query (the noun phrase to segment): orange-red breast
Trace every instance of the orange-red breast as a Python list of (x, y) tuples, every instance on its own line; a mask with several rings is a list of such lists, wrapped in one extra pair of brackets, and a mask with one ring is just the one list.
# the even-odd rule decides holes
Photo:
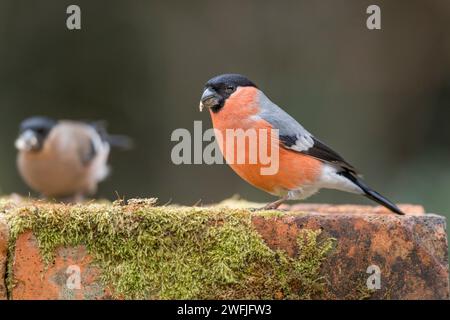
[[(355, 168), (329, 147), (317, 139), (293, 118), (270, 100), (255, 84), (244, 76), (236, 74), (223, 74), (215, 77), (206, 82), (199, 109), (208, 108), (211, 116), (214, 128), (223, 138), (223, 143), (219, 143), (222, 152), (227, 162), (239, 176), (254, 186), (281, 198), (275, 202), (268, 204), (265, 208), (272, 209), (277, 208), (282, 202), (289, 200), (304, 199), (312, 195), (322, 188), (334, 189), (363, 195), (399, 214), (404, 214), (396, 205), (366, 185), (358, 175)], [(267, 163), (249, 161), (251, 153), (260, 154), (261, 150), (253, 150), (268, 147), (260, 145), (261, 138), (256, 139), (256, 144), (247, 143), (243, 147), (234, 141), (230, 146), (231, 135), (227, 140), (227, 131), (240, 129), (246, 131), (250, 129), (260, 133), (265, 129), (263, 136), (267, 130), (277, 129), (277, 134), (270, 134), (268, 141), (275, 144), (277, 148), (272, 149), (278, 152), (278, 170), (273, 174), (262, 174), (261, 170)], [(236, 161), (238, 154), (243, 154), (244, 162)]]

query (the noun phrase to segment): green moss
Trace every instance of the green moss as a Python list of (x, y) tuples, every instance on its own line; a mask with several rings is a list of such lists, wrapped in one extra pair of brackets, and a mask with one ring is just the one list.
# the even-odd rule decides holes
[(371, 289), (369, 289), (366, 283), (366, 274), (361, 274), (359, 278), (356, 281), (354, 285), (354, 290), (343, 299), (348, 300), (370, 300), (376, 292), (375, 290)]
[[(53, 261), (56, 247), (84, 245), (101, 271), (101, 282), (112, 290), (113, 296), (131, 299), (280, 299), (305, 299), (325, 297), (325, 283), (320, 274), (321, 264), (333, 246), (333, 239), (320, 237), (320, 231), (303, 229), (298, 236), (298, 255), (293, 259), (284, 252), (271, 250), (253, 228), (251, 222), (252, 213), (243, 209), (175, 207), (156, 207), (152, 200), (131, 200), (126, 206), (119, 202), (112, 204), (90, 204), (70, 206), (56, 204), (32, 203), (11, 208), (6, 213), (11, 232), (11, 253), (18, 235), (30, 229), (36, 237), (44, 261), (49, 264)], [(9, 287), (13, 286), (12, 266), (9, 266)]]

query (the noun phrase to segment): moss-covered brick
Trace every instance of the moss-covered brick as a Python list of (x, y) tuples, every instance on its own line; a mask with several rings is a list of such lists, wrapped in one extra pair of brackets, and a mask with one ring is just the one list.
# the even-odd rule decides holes
[(8, 227), (6, 221), (3, 216), (2, 211), (1, 202), (0, 204), (0, 300), (3, 300), (7, 298), (6, 281), (6, 273), (8, 249), (8, 242), (9, 234)]
[[(284, 207), (279, 211), (248, 210), (261, 205), (233, 198), (213, 207), (156, 206), (156, 199), (136, 199), (128, 201), (86, 203), (77, 205), (54, 204), (30, 199), (8, 198), (0, 201), (0, 213), (5, 221), (9, 233), (7, 281), (9, 298), (18, 299), (449, 299), (447, 239), (445, 217), (425, 213), (421, 206), (400, 205), (406, 216), (398, 216), (378, 207), (346, 205), (339, 206), (304, 204)], [(367, 285), (372, 266), (380, 270), (380, 288), (372, 288)], [(78, 271), (80, 288), (71, 288), (71, 280)]]
[[(82, 246), (92, 258), (92, 263), (99, 271), (99, 280), (113, 298), (138, 299), (290, 299), (310, 299), (324, 296), (325, 279), (320, 273), (321, 264), (333, 247), (333, 239), (320, 237), (320, 230), (303, 229), (298, 238), (299, 255), (290, 258), (284, 251), (270, 249), (252, 226), (252, 213), (241, 209), (169, 207), (155, 207), (152, 201), (134, 200), (125, 205), (119, 204), (92, 204), (71, 206), (36, 202), (10, 209), (6, 215), (11, 231), (10, 251), (17, 254), (15, 246), (19, 237), (28, 231), (32, 233), (33, 239), (28, 233), (26, 242), (35, 241), (46, 268), (55, 263), (55, 256), (61, 248), (75, 248)], [(15, 291), (15, 267), (10, 265), (9, 284), (13, 299)], [(36, 273), (35, 268), (28, 273)]]

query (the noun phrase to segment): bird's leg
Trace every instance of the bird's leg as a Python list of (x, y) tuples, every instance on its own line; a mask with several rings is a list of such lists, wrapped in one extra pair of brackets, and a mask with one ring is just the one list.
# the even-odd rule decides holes
[(59, 202), (67, 204), (73, 204), (82, 203), (84, 200), (85, 199), (83, 194), (80, 193), (69, 196), (63, 197), (62, 197), (55, 199), (58, 203)]
[(80, 193), (79, 193), (75, 195), (74, 195), (72, 199), (72, 202), (75, 203), (82, 203), (85, 199), (85, 198), (84, 194)]
[(274, 202), (268, 204), (261, 209), (264, 210), (274, 210), (276, 209), (283, 203), (287, 200), (288, 200), (287, 197), (283, 197), (278, 200)]

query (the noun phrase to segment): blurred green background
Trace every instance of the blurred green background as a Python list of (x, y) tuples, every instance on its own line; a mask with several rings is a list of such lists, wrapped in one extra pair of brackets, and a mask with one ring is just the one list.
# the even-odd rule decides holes
[[(203, 120), (205, 129), (211, 126), (209, 114), (198, 112), (198, 103), (204, 82), (216, 74), (233, 72), (247, 75), (275, 101), (318, 137), (337, 150), (361, 171), (370, 185), (396, 202), (424, 204), (428, 212), (450, 213), (450, 2), (446, 0), (360, 1), (211, 1), (66, 1), (62, 0), (42, 1), (0, 0), (0, 194), (29, 193), (15, 169), (15, 152), (13, 144), (20, 121), (31, 115), (45, 115), (57, 118), (108, 120), (110, 132), (127, 134), (135, 138), (136, 148), (127, 153), (113, 152), (111, 160), (113, 168), (112, 176), (101, 185), (99, 196), (114, 199), (115, 191), (127, 197), (159, 197), (162, 202), (193, 204), (200, 200), (206, 204), (219, 201), (236, 193), (254, 201), (268, 201), (274, 199), (247, 184), (224, 165), (172, 165), (170, 152), (175, 143), (170, 141), (171, 132), (178, 127), (193, 130), (193, 120)], [(307, 201), (341, 203), (371, 203), (363, 198), (336, 191), (323, 191)], [(382, 8), (382, 31), (371, 31), (366, 28), (366, 7), (376, 3)], [(69, 4), (78, 4), (82, 11), (82, 31), (69, 31), (66, 27), (66, 9)]]

